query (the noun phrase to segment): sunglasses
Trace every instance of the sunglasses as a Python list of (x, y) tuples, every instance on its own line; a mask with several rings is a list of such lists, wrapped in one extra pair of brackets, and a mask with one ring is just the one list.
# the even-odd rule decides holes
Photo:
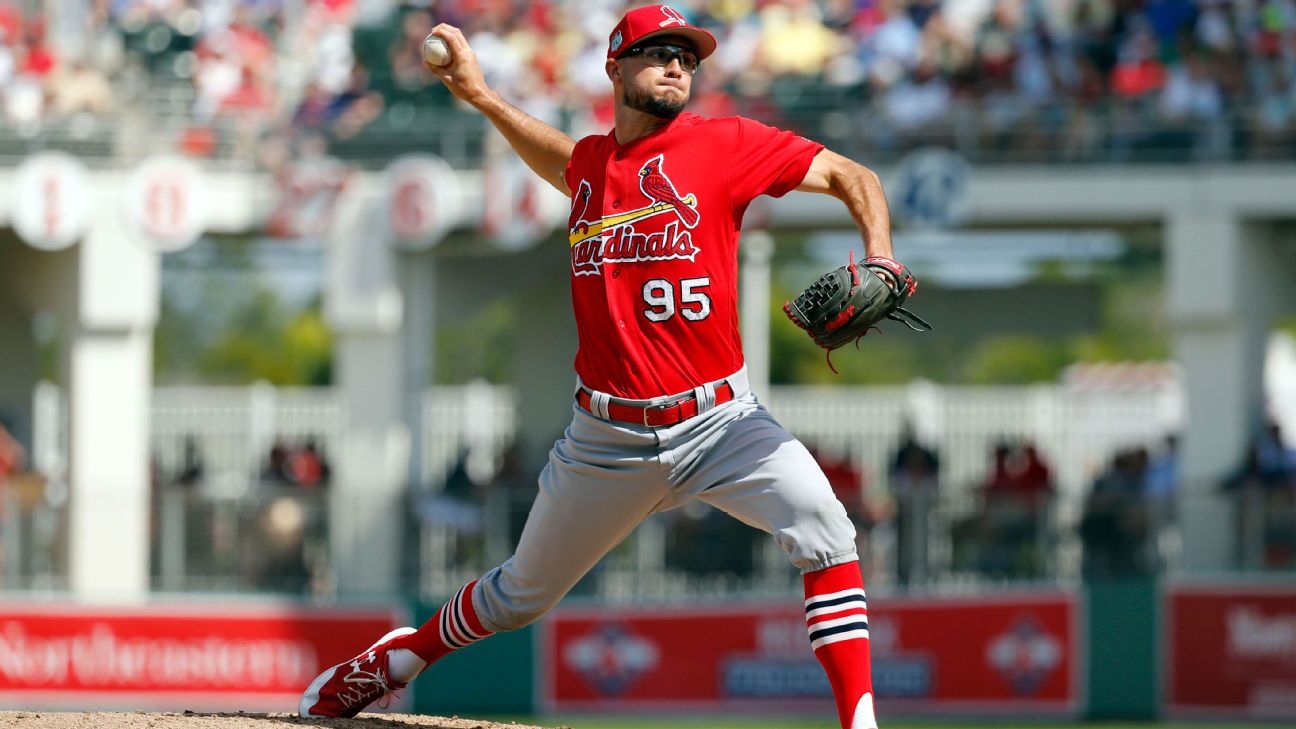
[(678, 59), (682, 70), (690, 74), (695, 73), (700, 65), (700, 60), (694, 51), (685, 47), (668, 44), (654, 44), (656, 45), (637, 46), (628, 50), (622, 57), (640, 55), (650, 65), (660, 67), (669, 66), (672, 61)]

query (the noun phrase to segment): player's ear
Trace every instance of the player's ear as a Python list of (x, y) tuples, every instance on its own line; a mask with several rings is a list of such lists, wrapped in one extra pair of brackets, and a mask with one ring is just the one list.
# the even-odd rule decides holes
[(614, 83), (621, 82), (621, 68), (615, 59), (607, 59), (605, 66), (605, 72), (610, 80)]

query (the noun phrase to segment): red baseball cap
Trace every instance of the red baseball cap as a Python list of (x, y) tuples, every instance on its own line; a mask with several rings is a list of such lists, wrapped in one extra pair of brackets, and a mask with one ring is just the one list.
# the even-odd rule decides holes
[(690, 24), (678, 10), (666, 5), (652, 5), (629, 10), (616, 26), (610, 36), (607, 57), (611, 60), (650, 36), (670, 34), (686, 37), (692, 42), (699, 59), (704, 59), (714, 51), (717, 45), (715, 37), (707, 31)]

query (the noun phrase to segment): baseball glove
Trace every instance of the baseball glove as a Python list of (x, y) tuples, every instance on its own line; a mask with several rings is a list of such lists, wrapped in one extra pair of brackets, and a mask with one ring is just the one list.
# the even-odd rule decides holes
[(885, 318), (900, 322), (915, 331), (931, 331), (931, 325), (902, 306), (917, 289), (917, 283), (911, 272), (901, 264), (885, 257), (869, 257), (861, 264), (856, 264), (852, 250), (849, 263), (825, 274), (799, 294), (794, 300), (785, 303), (783, 309), (790, 320), (810, 335), (814, 342), (827, 351), (829, 367), (835, 372), (830, 356), (832, 351), (850, 342), (857, 342)]

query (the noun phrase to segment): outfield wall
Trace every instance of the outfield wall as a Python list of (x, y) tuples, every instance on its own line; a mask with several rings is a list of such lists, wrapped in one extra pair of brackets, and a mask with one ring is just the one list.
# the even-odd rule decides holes
[[(869, 600), (874, 679), (880, 716), (1136, 719), (1170, 718), (1296, 722), (1296, 582), (1261, 584), (1218, 582), (1161, 586), (1145, 581), (1090, 585), (1083, 589), (1011, 590), (976, 596), (879, 596)], [(829, 686), (808, 647), (798, 599), (773, 602), (730, 602), (688, 607), (566, 605), (534, 626), (471, 646), (432, 666), (393, 709), (441, 715), (561, 713), (834, 714)], [(133, 606), (91, 606), (32, 602), (0, 604), (0, 709), (86, 709), (244, 711), (292, 711), (305, 684), (322, 669), (345, 660), (392, 627), (430, 618), (436, 604), (323, 608), (258, 601), (189, 601)]]

